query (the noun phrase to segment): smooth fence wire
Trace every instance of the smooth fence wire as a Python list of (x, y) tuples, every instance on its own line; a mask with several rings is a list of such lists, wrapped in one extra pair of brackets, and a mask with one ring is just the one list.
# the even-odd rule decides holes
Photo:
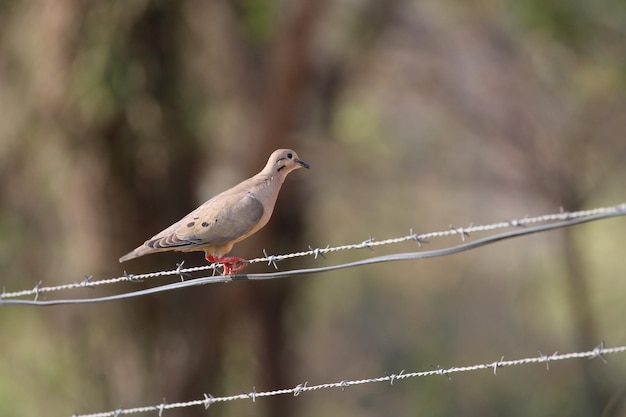
[[(247, 263), (254, 263), (265, 262), (277, 268), (277, 262), (287, 259), (308, 256), (318, 257), (340, 251), (364, 249), (373, 249), (374, 247), (413, 241), (420, 245), (432, 239), (454, 236), (460, 236), (463, 242), (471, 233), (486, 232), (510, 228), (523, 228), (539, 224), (548, 224), (554, 222), (576, 221), (581, 219), (606, 216), (607, 217), (626, 214), (626, 202), (615, 206), (604, 207), (572, 212), (563, 211), (556, 213), (505, 221), (484, 225), (461, 227), (450, 226), (447, 230), (424, 233), (415, 233), (411, 228), (408, 235), (382, 240), (377, 240), (371, 236), (366, 240), (359, 243), (332, 247), (315, 248), (309, 247), (309, 250), (279, 255), (269, 255), (263, 250), (265, 256), (248, 260)], [(34, 296), (36, 302), (41, 294), (52, 292), (84, 288), (88, 288), (125, 282), (141, 282), (147, 279), (170, 276), (179, 276), (183, 282), (191, 273), (210, 270), (214, 275), (222, 265), (215, 263), (207, 265), (189, 268), (183, 268), (183, 263), (179, 263), (175, 269), (141, 274), (132, 274), (125, 271), (123, 276), (99, 280), (94, 280), (92, 276), (85, 277), (82, 281), (52, 286), (43, 286), (40, 280), (32, 289), (10, 292), (4, 290), (0, 294), (0, 300), (29, 296)]]
[(574, 352), (562, 354), (554, 353), (550, 355), (546, 355), (539, 351), (539, 356), (528, 357), (520, 359), (506, 360), (502, 356), (498, 361), (466, 366), (444, 368), (440, 366), (436, 366), (431, 370), (426, 371), (410, 372), (401, 371), (383, 376), (356, 380), (344, 380), (335, 382), (312, 385), (305, 382), (294, 387), (260, 392), (254, 391), (229, 396), (215, 397), (209, 394), (204, 394), (203, 398), (184, 402), (168, 403), (164, 402), (160, 404), (133, 408), (122, 408), (114, 410), (89, 414), (74, 414), (73, 417), (115, 417), (124, 415), (155, 412), (161, 417), (165, 416), (165, 410), (202, 406), (207, 409), (215, 403), (242, 400), (250, 400), (254, 402), (259, 398), (283, 395), (291, 395), (296, 396), (308, 391), (315, 391), (334, 388), (339, 388), (343, 391), (348, 387), (365, 384), (387, 382), (393, 385), (395, 381), (419, 377), (444, 376), (451, 380), (451, 375), (455, 373), (468, 372), (483, 370), (490, 370), (497, 376), (497, 370), (504, 367), (519, 366), (534, 364), (546, 364), (547, 371), (551, 362), (574, 359), (586, 358), (590, 359), (599, 358), (606, 364), (606, 355), (626, 352), (626, 346), (607, 348), (603, 342), (591, 350), (583, 352)]

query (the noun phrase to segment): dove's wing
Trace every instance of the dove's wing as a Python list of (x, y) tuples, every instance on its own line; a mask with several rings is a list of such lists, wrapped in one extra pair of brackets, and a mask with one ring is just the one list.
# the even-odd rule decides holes
[(263, 218), (264, 208), (261, 202), (251, 192), (241, 193), (217, 196), (205, 203), (176, 223), (147, 241), (145, 245), (156, 250), (165, 249), (185, 250), (205, 246), (219, 246), (240, 240), (253, 230)]

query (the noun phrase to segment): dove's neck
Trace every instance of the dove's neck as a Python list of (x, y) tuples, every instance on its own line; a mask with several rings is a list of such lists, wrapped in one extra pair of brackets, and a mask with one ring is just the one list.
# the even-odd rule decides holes
[(273, 184), (281, 185), (284, 181), (287, 175), (291, 171), (287, 169), (289, 168), (284, 167), (280, 171), (276, 169), (276, 167), (272, 165), (271, 166), (267, 165), (257, 176), (260, 177)]
[(263, 216), (259, 223), (261, 227), (266, 224), (272, 214), (279, 192), (285, 179), (286, 175), (280, 172), (264, 172), (265, 170), (255, 176), (252, 185), (254, 197), (262, 203), (264, 210)]
[(270, 172), (268, 173), (262, 172), (257, 175), (258, 182), (260, 183), (260, 188), (264, 190), (264, 192), (271, 194), (278, 193), (285, 179), (286, 175), (282, 173)]

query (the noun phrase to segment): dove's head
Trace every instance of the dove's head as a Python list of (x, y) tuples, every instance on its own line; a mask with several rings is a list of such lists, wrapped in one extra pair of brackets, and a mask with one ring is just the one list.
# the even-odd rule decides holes
[(296, 169), (304, 167), (309, 169), (309, 165), (303, 161), (299, 159), (298, 155), (293, 150), (287, 149), (278, 149), (271, 154), (264, 171), (269, 171), (272, 173), (277, 173), (286, 174)]

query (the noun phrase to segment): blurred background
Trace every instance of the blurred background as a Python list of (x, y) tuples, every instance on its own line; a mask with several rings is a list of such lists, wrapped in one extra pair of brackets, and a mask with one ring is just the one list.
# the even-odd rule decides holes
[[(96, 279), (174, 268), (183, 259), (186, 266), (205, 264), (202, 254), (157, 254), (120, 265), (117, 259), (215, 194), (258, 172), (273, 149), (290, 146), (313, 168), (289, 175), (270, 223), (257, 235), (235, 246), (232, 255), (249, 258), (321, 247), (387, 238), (444, 229), (624, 202), (626, 179), (626, 3), (620, 0), (440, 1), (103, 0), (1, 1), (0, 13), (0, 284), (8, 291), (80, 281), (91, 275)], [(105, 304), (50, 307), (4, 307), (0, 309), (0, 416), (68, 415), (203, 398), (203, 392), (219, 396), (351, 379), (493, 361), (547, 353), (588, 350), (604, 339), (609, 347), (626, 343), (624, 219), (618, 218), (522, 238), (446, 258), (379, 265), (283, 280), (211, 285)], [(165, 416), (390, 416), (509, 415), (626, 416), (626, 358), (615, 354), (607, 362), (582, 360), (499, 370), (497, 377), (487, 371), (380, 384), (224, 404), (166, 412)], [(279, 264), (280, 270), (335, 264), (386, 253), (417, 250), (415, 243), (328, 255), (326, 260), (301, 258)], [(172, 277), (58, 296), (99, 296), (178, 280)], [(245, 272), (268, 271), (272, 266), (255, 264)], [(459, 242), (432, 241), (428, 249)]]

